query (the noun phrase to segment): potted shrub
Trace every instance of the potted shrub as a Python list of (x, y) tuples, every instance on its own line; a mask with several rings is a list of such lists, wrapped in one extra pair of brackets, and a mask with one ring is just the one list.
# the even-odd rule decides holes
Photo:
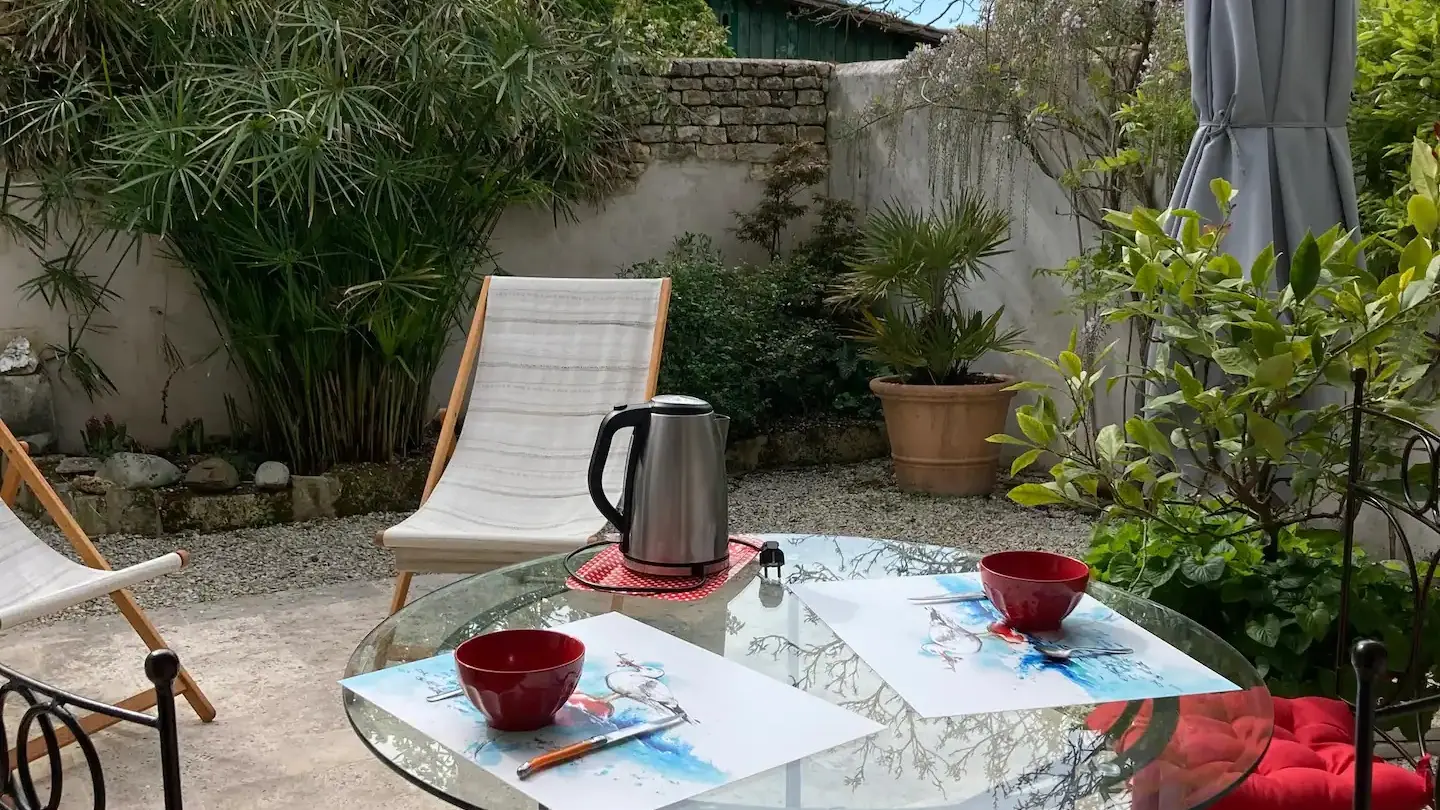
[(869, 356), (892, 374), (872, 380), (871, 388), (881, 399), (898, 484), (902, 489), (942, 494), (970, 495), (990, 493), (995, 483), (999, 447), (985, 438), (1004, 429), (1014, 392), (1011, 377), (974, 371), (971, 366), (988, 352), (1009, 350), (1020, 342), (1021, 330), (1000, 328), (1003, 307), (990, 314), (965, 308), (962, 296), (1008, 239), (1010, 216), (986, 203), (979, 195), (963, 191), (952, 201), (927, 213), (888, 204), (868, 218), (860, 242), (841, 281), (835, 300), (859, 305), (861, 316), (856, 338), (867, 346)]

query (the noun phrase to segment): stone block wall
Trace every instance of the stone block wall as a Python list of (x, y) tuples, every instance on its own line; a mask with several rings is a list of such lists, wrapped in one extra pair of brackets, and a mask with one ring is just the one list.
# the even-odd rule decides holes
[(664, 95), (637, 130), (632, 152), (638, 173), (651, 161), (682, 161), (692, 159), (760, 164), (769, 160), (782, 145), (802, 141), (824, 146), (826, 140), (827, 98), (833, 67), (830, 63), (796, 60), (728, 59), (703, 60), (674, 60), (653, 80)]

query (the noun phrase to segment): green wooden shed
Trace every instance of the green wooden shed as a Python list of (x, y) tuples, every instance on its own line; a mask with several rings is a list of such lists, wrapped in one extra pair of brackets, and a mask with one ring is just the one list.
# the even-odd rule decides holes
[(871, 61), (903, 58), (919, 44), (938, 44), (947, 32), (892, 15), (833, 0), (706, 0), (729, 32), (729, 43), (737, 57), (799, 59), (839, 62)]

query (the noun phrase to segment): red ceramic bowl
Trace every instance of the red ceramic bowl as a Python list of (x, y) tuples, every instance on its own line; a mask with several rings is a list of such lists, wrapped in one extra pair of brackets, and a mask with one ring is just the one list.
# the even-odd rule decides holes
[(466, 640), (454, 651), (461, 686), (469, 699), (485, 716), (491, 728), (502, 731), (531, 731), (551, 724), (555, 715), (566, 703), (578, 684), (584, 659), (585, 645), (576, 638), (551, 630), (522, 629), (492, 632)]
[(1058, 630), (1063, 619), (1071, 613), (1086, 590), (1090, 568), (1082, 561), (1062, 555), (1040, 551), (1007, 551), (985, 555), (980, 562), (981, 582), (986, 595), (1013, 629), (1023, 632), (1049, 631)]

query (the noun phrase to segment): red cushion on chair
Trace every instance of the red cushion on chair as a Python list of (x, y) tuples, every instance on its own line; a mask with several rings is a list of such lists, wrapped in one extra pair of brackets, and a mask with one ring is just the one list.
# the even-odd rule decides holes
[[(1353, 715), (1342, 701), (1309, 697), (1296, 699), (1274, 698), (1274, 728), (1269, 747), (1252, 773), (1214, 805), (1219, 810), (1350, 810), (1353, 805), (1354, 782)], [(1233, 765), (1241, 760), (1248, 762), (1263, 739), (1265, 722), (1243, 703), (1254, 698), (1248, 691), (1181, 697), (1179, 722), (1159, 760), (1140, 770), (1132, 781), (1133, 810), (1154, 810), (1203, 802), (1234, 779)], [(1373, 767), (1373, 810), (1420, 810), (1429, 804), (1431, 793), (1425, 776), (1377, 759)], [(1123, 702), (1097, 707), (1089, 717), (1089, 727), (1102, 731), (1111, 727), (1125, 709)], [(1151, 704), (1147, 702), (1117, 743), (1120, 751), (1134, 743), (1149, 725)]]

